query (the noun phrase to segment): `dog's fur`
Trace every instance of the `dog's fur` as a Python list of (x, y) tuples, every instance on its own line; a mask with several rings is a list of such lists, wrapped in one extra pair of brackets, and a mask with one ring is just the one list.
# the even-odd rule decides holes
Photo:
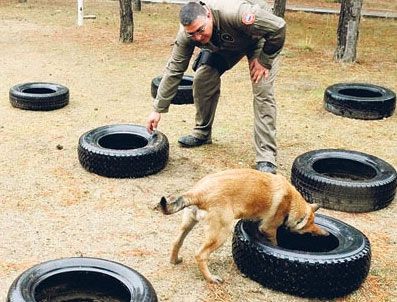
[(277, 242), (276, 235), (278, 227), (284, 224), (293, 232), (300, 233), (311, 233), (315, 235), (329, 235), (326, 231), (314, 224), (314, 212), (318, 209), (317, 205), (307, 203), (296, 189), (283, 176), (260, 172), (252, 169), (233, 169), (209, 175), (200, 180), (195, 186), (175, 199), (169, 204), (164, 196), (156, 208), (167, 215), (177, 212), (186, 207), (179, 234), (173, 245), (170, 262), (176, 265), (183, 260), (177, 256), (186, 236), (198, 221), (204, 219), (208, 225), (205, 240), (195, 257), (201, 272), (207, 281), (217, 283), (223, 280), (209, 271), (207, 263), (209, 255), (223, 244), (233, 227), (235, 219), (248, 219), (261, 220), (259, 229), (275, 246)]

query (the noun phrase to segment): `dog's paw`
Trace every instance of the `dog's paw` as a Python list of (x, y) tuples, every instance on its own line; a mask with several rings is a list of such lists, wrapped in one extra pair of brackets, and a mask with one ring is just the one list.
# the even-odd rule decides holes
[(216, 275), (212, 275), (208, 281), (211, 283), (216, 284), (220, 284), (224, 282), (224, 280), (220, 277)]
[(183, 260), (183, 258), (181, 257), (179, 257), (175, 259), (171, 259), (170, 262), (170, 263), (175, 265), (180, 264)]

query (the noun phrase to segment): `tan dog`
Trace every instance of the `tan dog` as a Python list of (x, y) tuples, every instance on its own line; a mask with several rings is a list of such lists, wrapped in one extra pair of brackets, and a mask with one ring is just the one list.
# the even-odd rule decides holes
[(315, 235), (329, 235), (326, 231), (314, 224), (314, 212), (318, 209), (317, 205), (307, 203), (300, 194), (283, 176), (260, 172), (252, 169), (233, 169), (209, 175), (200, 180), (194, 187), (177, 198), (171, 203), (167, 203), (166, 197), (162, 197), (160, 202), (156, 208), (161, 210), (165, 214), (172, 214), (186, 207), (179, 234), (172, 247), (171, 263), (178, 264), (183, 260), (177, 256), (186, 236), (198, 221), (204, 219), (208, 225), (205, 240), (195, 257), (201, 272), (207, 281), (217, 283), (223, 280), (209, 271), (207, 263), (209, 255), (223, 244), (232, 230), (234, 219), (250, 219), (261, 220), (259, 229), (275, 246), (277, 242), (276, 235), (278, 227), (284, 224), (293, 232), (300, 233), (311, 233)]

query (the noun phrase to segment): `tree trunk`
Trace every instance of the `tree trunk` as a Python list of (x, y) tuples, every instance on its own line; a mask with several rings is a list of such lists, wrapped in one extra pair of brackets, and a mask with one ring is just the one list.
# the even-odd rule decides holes
[(133, 11), (141, 11), (141, 0), (133, 0)]
[(124, 43), (129, 43), (133, 42), (133, 29), (134, 31), (133, 15), (131, 1), (133, 0), (119, 0), (120, 4), (120, 41)]
[(361, 15), (361, 11), (363, 0), (343, 0), (341, 6), (339, 21), (337, 32), (337, 47), (334, 56), (334, 60), (338, 62), (342, 62), (351, 63), (356, 61), (356, 50), (358, 41), (359, 31), (359, 26)]
[(280, 17), (283, 18), (285, 13), (286, 5), (287, 0), (275, 0), (273, 10), (275, 15)]

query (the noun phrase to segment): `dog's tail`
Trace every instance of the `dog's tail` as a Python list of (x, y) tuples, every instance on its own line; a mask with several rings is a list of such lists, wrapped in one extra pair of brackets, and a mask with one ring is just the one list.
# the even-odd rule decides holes
[(168, 203), (167, 202), (166, 198), (163, 196), (161, 199), (160, 203), (159, 203), (157, 208), (159, 208), (162, 212), (163, 214), (168, 215), (175, 213), (181, 210), (190, 204), (187, 204), (183, 196), (176, 198), (174, 202)]

